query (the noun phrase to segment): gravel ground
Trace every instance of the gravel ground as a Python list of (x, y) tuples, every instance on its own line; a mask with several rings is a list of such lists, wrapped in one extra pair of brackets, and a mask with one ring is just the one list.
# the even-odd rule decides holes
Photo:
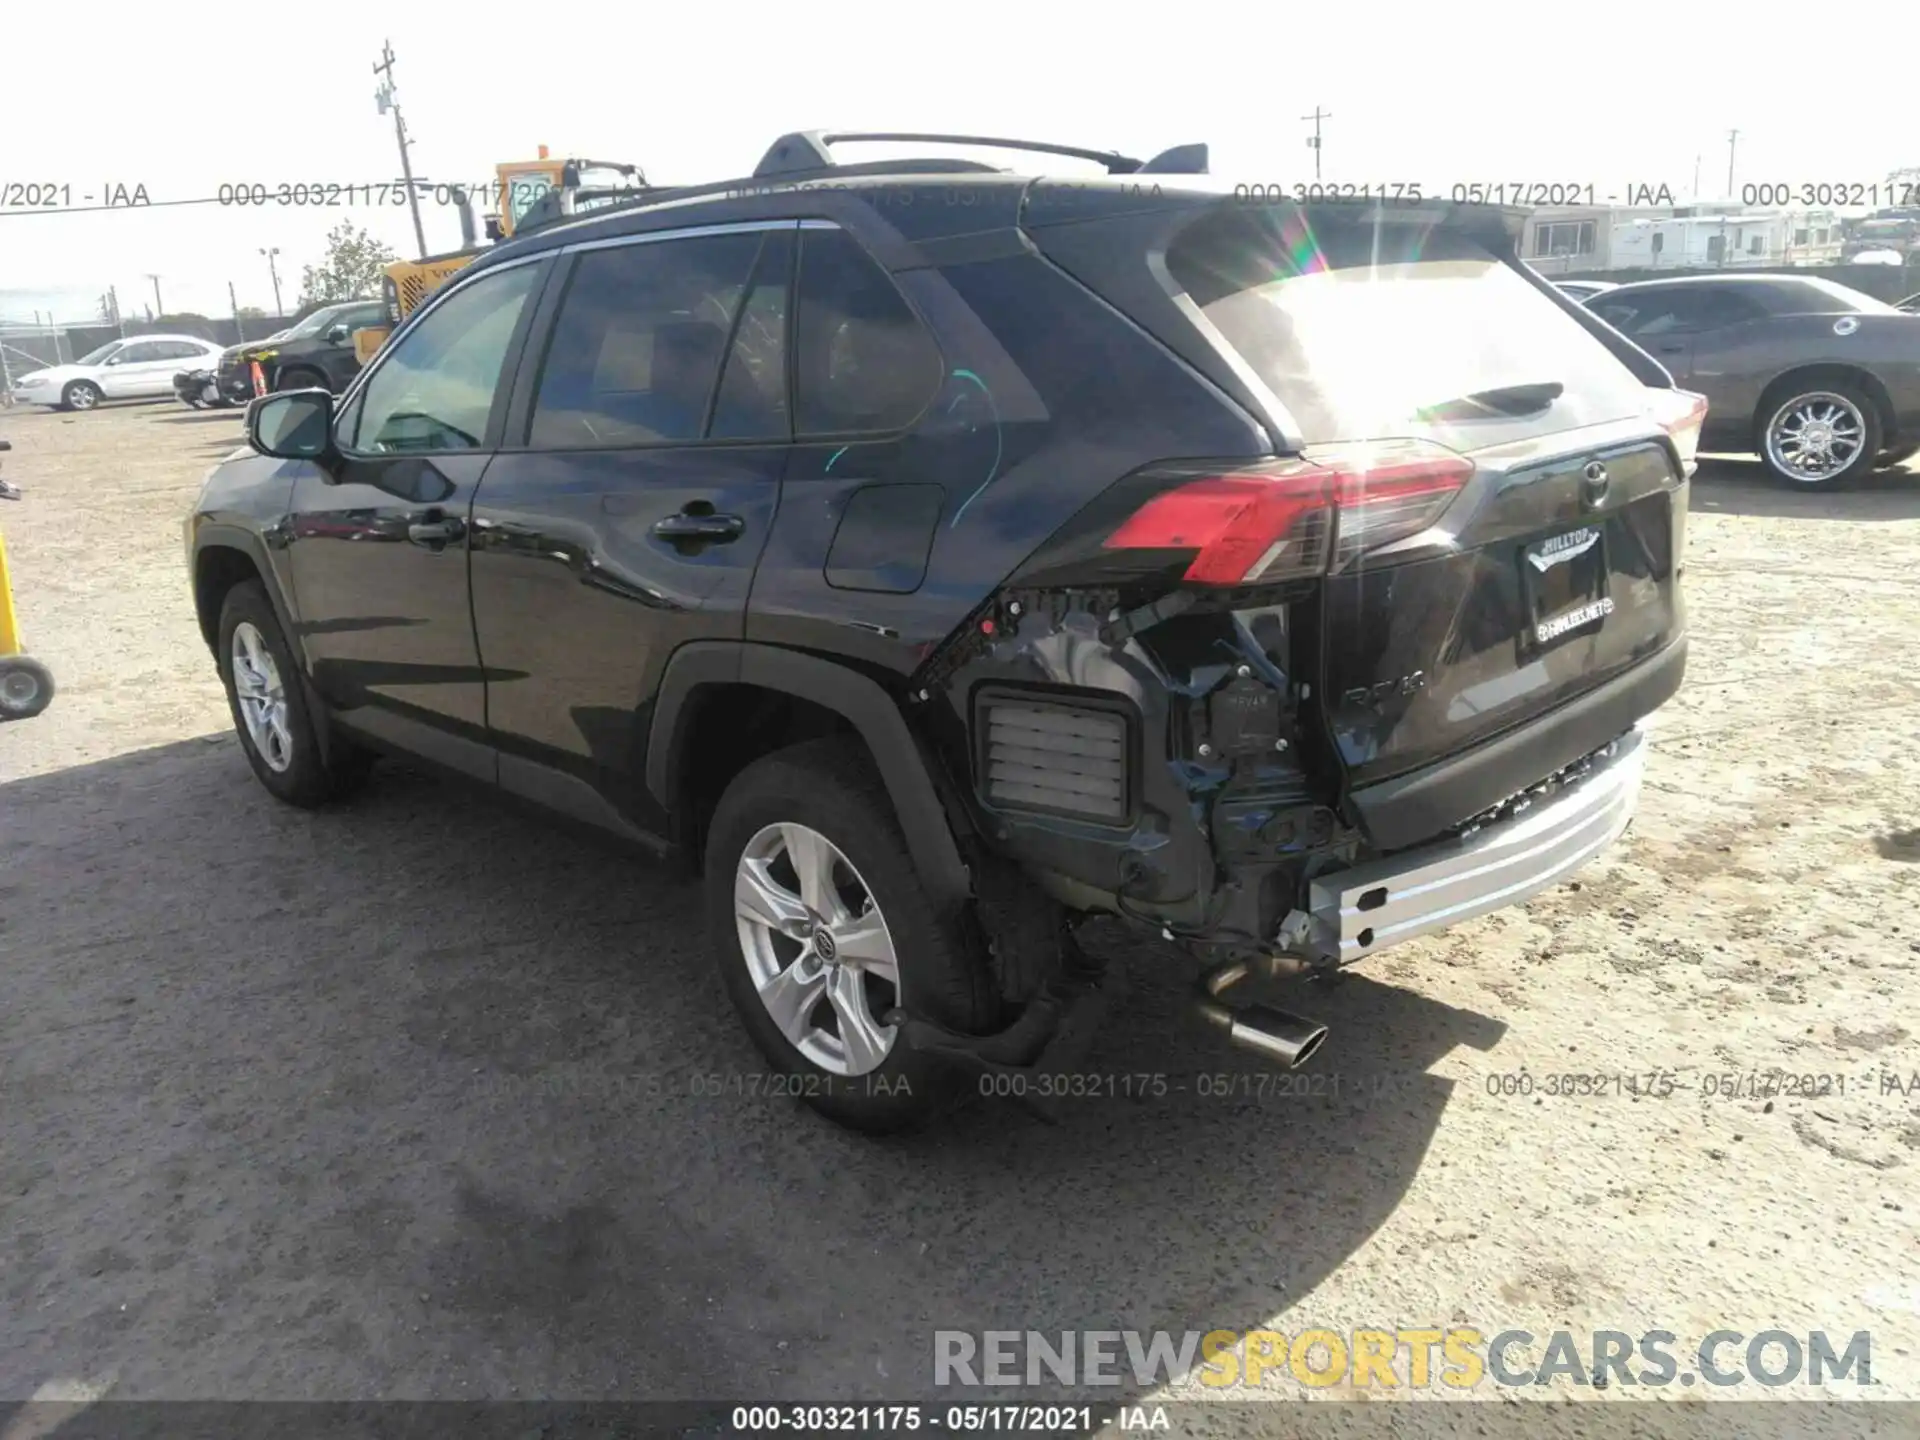
[[(1079, 1101), (1062, 1127), (982, 1104), (923, 1137), (878, 1143), (838, 1132), (785, 1099), (750, 1093), (759, 1068), (702, 951), (695, 890), (636, 860), (395, 766), (352, 806), (310, 816), (273, 803), (243, 762), (190, 607), (179, 529), (204, 471), (239, 440), (234, 415), (118, 405), (82, 417), (0, 411), (26, 501), (2, 512), (24, 635), (61, 683), (53, 710), (0, 735), (0, 1398), (74, 1381), (148, 1398), (887, 1398), (926, 1390), (934, 1329), (1238, 1329), (1471, 1324), (1483, 1330), (1673, 1330), (1685, 1349), (1711, 1330), (1872, 1331), (1874, 1398), (1920, 1399), (1920, 1095), (1889, 1091), (1883, 1076), (1919, 1073), (1920, 717), (1920, 478), (1902, 471), (1832, 499), (1781, 492), (1750, 462), (1711, 462), (1696, 485), (1688, 575), (1694, 644), (1687, 688), (1659, 715), (1648, 791), (1627, 843), (1533, 904), (1404, 948), (1291, 1002), (1332, 1024), (1314, 1095), (1286, 1094), (1187, 1017), (1177, 956), (1115, 940), (1130, 992), (1094, 1059), (1108, 1074), (1168, 1076), (1166, 1095)], [(1709, 1094), (1722, 1074), (1834, 1075), (1833, 1093)], [(1598, 1075), (1605, 1095), (1548, 1095), (1550, 1075)], [(1665, 1074), (1671, 1094), (1633, 1097), (1611, 1077)], [(1219, 1074), (1244, 1077), (1232, 1098), (1197, 1093)], [(1545, 1395), (1600, 1398), (1557, 1380)]]

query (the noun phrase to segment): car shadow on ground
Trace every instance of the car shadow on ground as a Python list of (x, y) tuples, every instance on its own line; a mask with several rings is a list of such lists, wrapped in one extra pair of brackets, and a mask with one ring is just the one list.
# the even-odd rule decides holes
[[(1272, 997), (1332, 1025), (1332, 1038), (1294, 1082), (1222, 1045), (1188, 1010), (1189, 965), (1157, 944), (1104, 941), (1128, 990), (1058, 1127), (1002, 1102), (976, 1101), (924, 1133), (879, 1142), (837, 1130), (780, 1093), (734, 1018), (704, 948), (698, 885), (457, 788), (388, 764), (354, 803), (311, 814), (269, 800), (229, 736), (210, 736), (0, 786), (0, 1068), (7, 1100), (0, 1126), (0, 1396), (112, 1368), (120, 1395), (836, 1399), (931, 1396), (935, 1330), (1242, 1329), (1300, 1303), (1373, 1235), (1413, 1183), (1453, 1088), (1429, 1070), (1457, 1046), (1491, 1047), (1500, 1023), (1360, 976)], [(1478, 1225), (1497, 1246), (1499, 1196)]]
[(174, 424), (190, 424), (221, 421), (230, 423), (244, 422), (246, 411), (245, 407), (236, 406), (224, 409), (200, 410), (188, 409), (178, 413), (156, 417), (165, 423)]
[(1759, 518), (1859, 521), (1888, 521), (1920, 518), (1920, 475), (1904, 466), (1876, 472), (1849, 488), (1836, 491), (1799, 490), (1773, 477), (1758, 459), (1716, 456), (1702, 459), (1692, 485), (1690, 510)]

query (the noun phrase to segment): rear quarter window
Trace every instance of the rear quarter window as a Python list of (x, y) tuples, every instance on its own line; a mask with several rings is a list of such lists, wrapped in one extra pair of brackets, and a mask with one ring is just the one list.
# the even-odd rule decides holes
[[(1216, 331), (1286, 408), (1309, 444), (1415, 436), (1464, 450), (1631, 416), (1645, 408), (1645, 390), (1631, 372), (1551, 298), (1469, 235), (1421, 224), (1321, 216), (1294, 207), (1240, 207), (1214, 212), (1183, 232), (1167, 254), (1168, 271)], [(1550, 406), (1519, 416), (1462, 412), (1461, 400), (1484, 392), (1556, 383), (1564, 388)]]

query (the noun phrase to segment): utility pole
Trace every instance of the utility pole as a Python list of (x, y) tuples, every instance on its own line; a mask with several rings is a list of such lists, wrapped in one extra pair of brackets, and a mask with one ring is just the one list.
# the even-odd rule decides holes
[(110, 285), (108, 295), (112, 319), (121, 339), (125, 339), (125, 328), (120, 306), (117, 297), (117, 287)]
[(1729, 131), (1729, 163), (1727, 189), (1727, 197), (1730, 203), (1734, 198), (1734, 188), (1735, 158), (1737, 139), (1740, 133), (1736, 128)]
[(239, 311), (234, 284), (230, 279), (229, 286), (230, 308), (235, 327), (235, 344), (241, 344), (247, 343), (243, 324)]
[(420, 258), (425, 259), (427, 254), (417, 192), (411, 171), (409, 151), (410, 143), (401, 111), (396, 98), (391, 74), (395, 58), (389, 40), (383, 43), (383, 61), (371, 68), (384, 78), (376, 94), (377, 109), (383, 114), (391, 108), (394, 118), (403, 180), (405, 184)]
[(1696, 203), (1699, 198), (1700, 170), (1702, 158), (1697, 152), (1691, 197)]
[(280, 253), (278, 247), (260, 249), (259, 253), (268, 259), (275, 301), (276, 316), (284, 318), (280, 287), (274, 258)]
[(155, 314), (165, 314), (159, 283), (161, 276), (157, 274), (147, 273), (146, 277), (153, 282), (155, 297)]
[(1321, 178), (1322, 139), (1321, 132), (1321, 120), (1333, 117), (1330, 112), (1324, 112), (1317, 106), (1313, 115), (1301, 117), (1302, 121), (1312, 120), (1314, 127), (1314, 134), (1306, 143), (1314, 152), (1316, 182)]

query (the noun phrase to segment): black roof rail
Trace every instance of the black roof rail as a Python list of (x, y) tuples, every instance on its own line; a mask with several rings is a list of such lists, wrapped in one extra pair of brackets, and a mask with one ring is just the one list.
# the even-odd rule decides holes
[(1117, 153), (1042, 142), (993, 137), (921, 132), (838, 132), (814, 130), (789, 133), (774, 142), (754, 172), (753, 179), (767, 178), (799, 172), (839, 168), (829, 148), (837, 143), (932, 143), (1006, 149), (1067, 156), (1102, 163), (1110, 174), (1161, 173), (1205, 173), (1207, 156), (1205, 145), (1181, 146), (1164, 152), (1147, 162)]

